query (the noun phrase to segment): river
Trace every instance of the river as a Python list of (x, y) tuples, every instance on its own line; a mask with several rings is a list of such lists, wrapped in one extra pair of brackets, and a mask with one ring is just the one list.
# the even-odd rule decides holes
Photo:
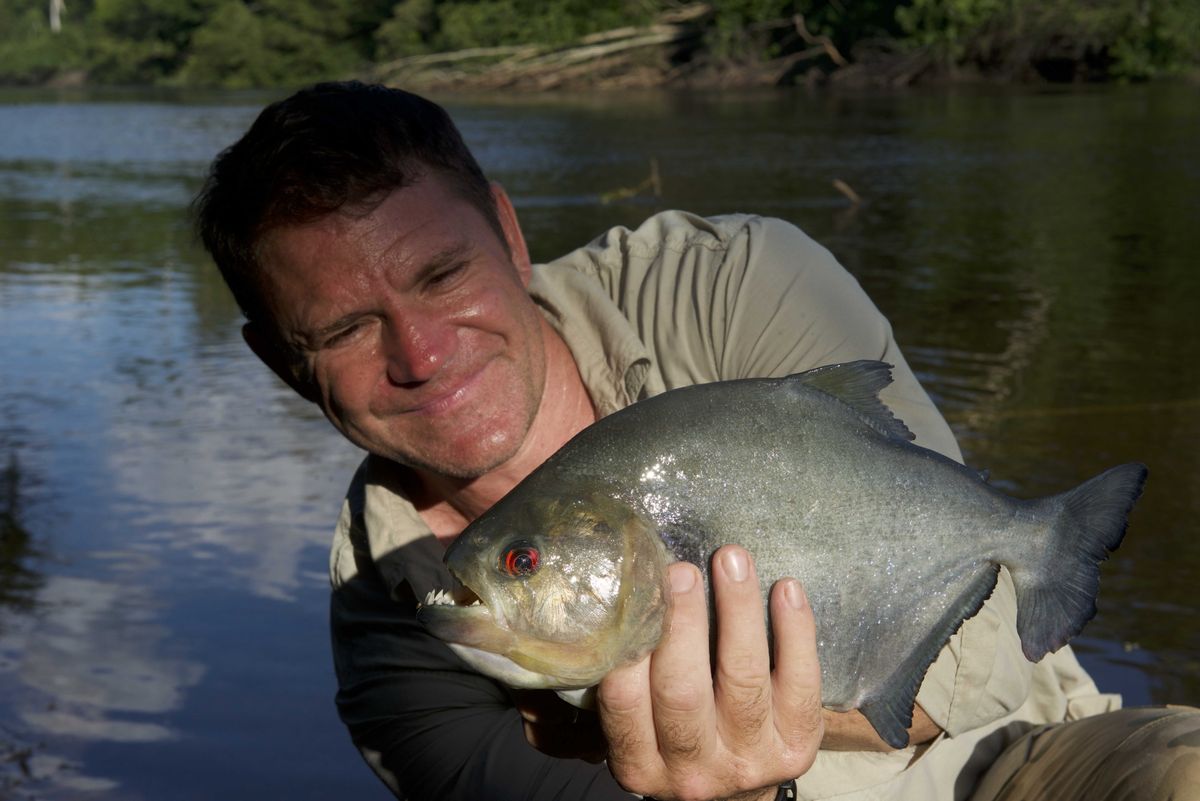
[[(257, 363), (241, 342), (237, 309), (191, 236), (185, 212), (212, 156), (240, 134), (269, 95), (3, 90), (0, 107), (0, 797), (66, 799), (387, 798), (351, 747), (333, 710), (334, 682), (327, 641), (327, 546), (343, 490), (361, 455)], [(706, 214), (741, 211), (787, 217), (830, 248), (886, 312), (911, 363), (956, 430), (968, 459), (1007, 491), (1030, 496), (1064, 489), (1118, 461), (1144, 460), (1152, 473), (1123, 547), (1104, 567), (1098, 615), (1075, 645), (1103, 690), (1124, 693), (1127, 703), (1200, 703), (1200, 600), (1200, 178), (1200, 88), (1156, 85), (1058, 90), (975, 88), (854, 94), (788, 92), (642, 93), (443, 98), (487, 171), (509, 188), (536, 259), (547, 260), (616, 224), (633, 225), (660, 208), (679, 207)], [(623, 191), (645, 183), (655, 165), (661, 193)]]

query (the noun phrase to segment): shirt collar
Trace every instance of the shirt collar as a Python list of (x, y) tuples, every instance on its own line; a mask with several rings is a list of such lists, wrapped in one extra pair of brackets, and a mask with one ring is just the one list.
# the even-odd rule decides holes
[(645, 386), (651, 363), (650, 352), (623, 313), (595, 279), (567, 266), (535, 265), (528, 292), (570, 350), (578, 366), (581, 378), (602, 417), (637, 401)]

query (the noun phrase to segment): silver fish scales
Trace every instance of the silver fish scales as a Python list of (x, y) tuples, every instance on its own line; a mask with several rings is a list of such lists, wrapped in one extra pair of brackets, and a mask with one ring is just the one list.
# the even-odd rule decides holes
[(1030, 500), (1014, 499), (986, 483), (977, 472), (911, 442), (912, 435), (877, 397), (890, 380), (889, 365), (867, 361), (822, 367), (784, 378), (719, 382), (678, 389), (631, 405), (582, 431), (464, 532), (445, 554), (448, 568), (483, 603), (464, 607), (447, 594), (431, 600), (418, 613), (423, 623), (477, 669), (512, 686), (572, 690), (592, 686), (614, 666), (640, 658), (659, 642), (670, 607), (664, 572), (670, 561), (683, 558), (700, 566), (708, 581), (709, 556), (724, 543), (739, 542), (754, 554), (765, 598), (774, 579), (793, 575), (803, 581), (817, 621), (823, 705), (836, 710), (859, 709), (889, 745), (903, 747), (921, 679), (945, 642), (987, 600), (1002, 564), (1012, 573), (1018, 608), (1017, 626), (1025, 656), (1033, 662), (1069, 641), (1095, 613), (1100, 564), (1119, 544), (1148, 472), (1142, 464), (1119, 465), (1060, 495)]

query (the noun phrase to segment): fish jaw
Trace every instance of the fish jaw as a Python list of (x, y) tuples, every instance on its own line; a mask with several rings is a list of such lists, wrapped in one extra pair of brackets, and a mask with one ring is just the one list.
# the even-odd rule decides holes
[(469, 666), (478, 672), (494, 678), (510, 687), (525, 689), (559, 689), (563, 681), (559, 678), (527, 669), (505, 656), (481, 649), (450, 642), (447, 646)]
[(511, 687), (522, 689), (576, 690), (594, 686), (614, 665), (596, 655), (603, 653), (602, 643), (586, 641), (563, 643), (541, 639), (508, 628), (504, 621), (496, 617), (485, 602), (479, 601), (466, 605), (458, 603), (450, 593), (441, 590), (427, 594), (425, 603), (418, 610), (418, 620), (433, 634), (444, 641), (470, 667)]
[(429, 592), (424, 605), (418, 611), (418, 619), (430, 631), (444, 641), (464, 662), (477, 671), (495, 678), (510, 686), (531, 689), (558, 687), (558, 680), (554, 677), (524, 668), (505, 655), (512, 650), (516, 638), (510, 630), (497, 624), (490, 610), (480, 602), (465, 606), (456, 604), (447, 592)]
[(452, 594), (443, 590), (428, 592), (423, 604), (418, 609), (418, 620), (431, 632), (448, 643), (502, 654), (511, 648), (516, 635), (493, 615), (492, 610), (480, 600), (469, 603), (459, 603)]

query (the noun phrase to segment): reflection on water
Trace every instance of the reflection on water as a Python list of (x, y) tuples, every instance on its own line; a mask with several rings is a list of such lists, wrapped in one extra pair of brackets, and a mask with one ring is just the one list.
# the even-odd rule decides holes
[[(26, 480), (22, 473), (18, 456), (15, 451), (9, 451), (7, 464), (0, 473), (0, 607), (8, 610), (27, 611), (32, 607), (34, 594), (41, 583), (39, 574), (30, 566), (33, 546), (32, 537), (22, 521), (22, 487)], [(4, 438), (0, 437), (0, 446)]]
[[(253, 360), (241, 342), (237, 309), (192, 241), (183, 213), (211, 157), (247, 127), (263, 97), (71, 97), (12, 92), (0, 96), (0, 718), (0, 783), (50, 798), (385, 797), (347, 742), (334, 715), (326, 626), (326, 543), (357, 453)], [(511, 191), (536, 258), (549, 259), (615, 224), (633, 225), (660, 208), (681, 207), (706, 214), (749, 211), (786, 216), (834, 251), (888, 315), (914, 367), (951, 420), (969, 458), (1005, 489), (1028, 496), (1061, 490), (1119, 460), (1147, 461), (1152, 474), (1126, 543), (1105, 569), (1099, 614), (1077, 649), (1104, 689), (1123, 691), (1130, 702), (1200, 702), (1200, 636), (1195, 632), (1200, 466), (1200, 373), (1190, 367), (1200, 356), (1200, 231), (1200, 105), (1195, 88), (1158, 86), (1063, 93), (989, 92), (841, 96), (767, 93), (528, 97), (514, 101), (447, 99), (486, 169)], [(643, 182), (652, 159), (658, 164), (663, 196), (631, 196), (603, 204), (602, 195)], [(833, 181), (848, 183), (864, 202), (852, 207)]]
[(52, 708), (38, 706), (19, 712), (23, 721), (39, 731), (102, 740), (145, 742), (171, 738), (177, 734), (162, 723), (116, 717), (125, 713), (165, 713), (178, 707), (186, 690), (202, 678), (205, 669), (196, 662), (165, 656), (162, 641), (171, 634), (151, 611), (159, 603), (146, 591), (119, 584), (62, 576), (51, 576), (39, 598), (45, 609), (42, 623), (25, 642), (13, 644), (22, 654), (19, 676), (26, 685), (56, 699)]

